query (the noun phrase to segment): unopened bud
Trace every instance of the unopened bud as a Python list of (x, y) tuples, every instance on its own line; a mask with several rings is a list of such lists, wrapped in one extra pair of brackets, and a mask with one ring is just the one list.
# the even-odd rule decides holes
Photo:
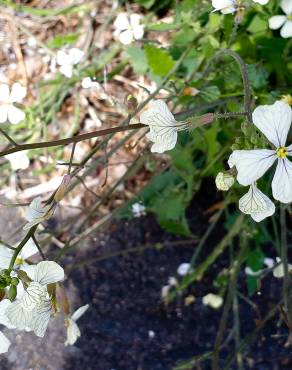
[(233, 175), (228, 172), (219, 172), (217, 176), (216, 177), (215, 181), (217, 189), (221, 191), (228, 191), (233, 185), (235, 181), (235, 179)]
[(240, 9), (239, 7), (235, 16), (235, 23), (239, 24), (243, 21), (245, 13), (245, 9), (244, 7), (240, 7)]
[(213, 113), (209, 113), (205, 114), (201, 116), (200, 117), (200, 121), (202, 125), (208, 124), (213, 122), (215, 117)]
[(182, 94), (185, 96), (197, 96), (200, 92), (201, 91), (193, 87), (185, 87)]
[(138, 105), (138, 102), (136, 98), (131, 94), (130, 94), (126, 97), (125, 102), (125, 103), (127, 107), (127, 109), (129, 113), (133, 113), (136, 109)]
[(13, 285), (17, 286), (19, 283), (19, 279), (15, 277), (14, 276), (11, 280), (11, 285)]
[(55, 194), (54, 199), (57, 202), (61, 201), (64, 198), (66, 191), (71, 179), (71, 176), (69, 175), (65, 175), (60, 185)]
[(17, 287), (15, 285), (11, 285), (8, 292), (8, 299), (11, 301), (15, 300), (15, 299), (17, 295)]

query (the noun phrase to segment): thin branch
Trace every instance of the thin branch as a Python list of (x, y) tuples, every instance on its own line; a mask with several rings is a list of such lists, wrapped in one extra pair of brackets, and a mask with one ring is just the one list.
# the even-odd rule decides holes
[(2, 134), (12, 145), (17, 146), (19, 145), (4, 131), (1, 127), (0, 130), (0, 131)]

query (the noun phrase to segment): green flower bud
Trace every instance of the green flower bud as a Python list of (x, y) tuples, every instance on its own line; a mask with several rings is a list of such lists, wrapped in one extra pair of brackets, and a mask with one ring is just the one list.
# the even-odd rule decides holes
[(11, 301), (15, 300), (15, 299), (17, 295), (17, 289), (15, 285), (11, 285), (8, 292), (8, 299)]
[(14, 276), (11, 280), (11, 285), (17, 286), (19, 283), (19, 279), (15, 277)]

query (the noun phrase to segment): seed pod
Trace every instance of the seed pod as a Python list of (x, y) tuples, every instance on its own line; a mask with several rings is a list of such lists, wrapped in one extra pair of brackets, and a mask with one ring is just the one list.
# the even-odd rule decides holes
[(15, 299), (17, 295), (17, 287), (15, 285), (11, 285), (8, 292), (8, 299), (11, 301), (15, 300)]

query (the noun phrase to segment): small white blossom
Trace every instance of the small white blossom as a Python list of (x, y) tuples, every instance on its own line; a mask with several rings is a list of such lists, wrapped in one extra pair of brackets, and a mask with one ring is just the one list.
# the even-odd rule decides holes
[(215, 182), (217, 189), (221, 191), (228, 191), (233, 185), (235, 181), (235, 177), (227, 172), (219, 172), (216, 177)]
[(24, 120), (26, 114), (22, 110), (15, 106), (14, 103), (21, 103), (26, 95), (26, 88), (22, 86), (18, 83), (14, 83), (10, 92), (9, 86), (5, 84), (0, 84), (0, 123), (4, 123), (8, 121), (13, 124), (17, 124)]
[(191, 272), (191, 267), (190, 263), (183, 263), (179, 265), (177, 271), (178, 275), (183, 276), (184, 276)]
[(258, 189), (254, 182), (250, 187), (248, 192), (239, 200), (239, 208), (243, 213), (248, 214), (257, 222), (260, 222), (266, 218), (272, 216), (275, 212), (275, 206), (273, 202), (262, 192)]
[(221, 11), (222, 14), (230, 14), (235, 12), (237, 8), (237, 0), (212, 0), (212, 5), (214, 8), (213, 12), (217, 11)]
[(125, 13), (120, 13), (117, 17), (114, 23), (115, 33), (114, 31), (114, 36), (118, 38), (122, 44), (126, 45), (130, 44), (135, 40), (139, 40), (143, 38), (144, 32), (144, 26), (140, 24), (141, 20), (141, 16), (137, 14), (132, 14), (129, 16)]
[[(236, 166), (237, 172), (237, 179), (240, 184), (246, 186), (251, 185), (264, 175), (267, 170), (277, 161), (277, 168), (272, 183), (272, 190), (274, 199), (278, 200), (283, 203), (288, 203), (292, 202), (292, 163), (287, 157), (292, 155), (292, 145), (286, 147), (286, 141), (291, 124), (292, 115), (292, 111), (290, 106), (283, 102), (278, 101), (272, 105), (259, 106), (253, 113), (253, 121), (255, 125), (267, 138), (275, 148), (271, 150), (266, 149), (244, 150), (235, 150), (230, 157), (228, 162), (230, 167)], [(273, 209), (269, 207), (270, 211)]]
[(132, 212), (134, 217), (138, 218), (145, 215), (146, 213), (146, 209), (144, 205), (140, 203), (137, 202), (137, 203), (132, 204)]
[(81, 335), (80, 329), (76, 323), (77, 320), (86, 312), (89, 307), (89, 305), (88, 304), (79, 308), (75, 311), (71, 317), (69, 317), (65, 320), (65, 324), (67, 328), (67, 339), (65, 343), (66, 347), (68, 345), (73, 345)]
[(91, 88), (95, 88), (99, 91), (101, 90), (101, 86), (98, 82), (93, 80), (93, 79), (89, 77), (86, 77), (82, 80), (81, 84), (82, 88), (87, 89)]
[(27, 209), (25, 217), (28, 222), (24, 227), (23, 229), (26, 230), (38, 224), (47, 220), (53, 216), (56, 207), (55, 203), (47, 205), (42, 205), (41, 199), (42, 198), (38, 197), (34, 199), (33, 200)]
[[(273, 271), (273, 276), (276, 278), (283, 278), (284, 276), (284, 266), (279, 257), (276, 257), (276, 263), (279, 264), (279, 265), (274, 268)], [(288, 271), (291, 271), (292, 269), (292, 265), (290, 264), (288, 264)]]
[(151, 148), (151, 152), (162, 153), (166, 151), (171, 150), (175, 147), (178, 137), (177, 132), (183, 130), (187, 129), (187, 124), (183, 122), (176, 121), (173, 115), (166, 104), (163, 100), (155, 100), (151, 102), (148, 110), (142, 113), (140, 117), (140, 121), (141, 123), (149, 126), (150, 132), (145, 136), (155, 144)]
[[(30, 238), (24, 246), (18, 255), (18, 256), (15, 262), (15, 267), (21, 268), (27, 265), (24, 261), (37, 253), (38, 253), (38, 249), (32, 238)], [(14, 253), (14, 250), (8, 248), (4, 245), (0, 243), (0, 269), (8, 269), (9, 267), (10, 262)], [(18, 245), (14, 245), (15, 248)]]
[(9, 154), (4, 156), (10, 163), (11, 167), (13, 171), (22, 170), (24, 170), (28, 168), (30, 163), (29, 159), (27, 155), (27, 151), (20, 151), (22, 152), (17, 152)]
[(21, 298), (11, 303), (6, 309), (5, 313), (11, 325), (15, 326), (17, 329), (22, 330), (28, 328), (34, 331), (37, 336), (43, 337), (46, 331), (52, 313), (51, 296), (50, 298), (46, 285), (58, 282), (64, 279), (64, 272), (63, 268), (53, 261), (43, 261), (34, 266), (29, 266), (24, 269), (31, 280), (28, 287)]
[(275, 261), (271, 258), (266, 257), (264, 260), (264, 264), (268, 267), (266, 268), (271, 268), (275, 265)]
[(73, 74), (73, 70), (74, 66), (78, 64), (84, 56), (84, 52), (77, 48), (72, 48), (67, 51), (65, 50), (59, 50), (57, 53), (56, 61), (58, 65), (60, 65), (59, 69), (62, 74), (69, 78), (71, 78)]
[(280, 33), (283, 38), (288, 38), (292, 37), (292, 1), (290, 0), (282, 0), (280, 4), (281, 7), (283, 11), (286, 15), (278, 15), (274, 16), (269, 19), (269, 28), (273, 30), (281, 28), (281, 29)]
[(205, 306), (209, 306), (215, 309), (217, 309), (221, 307), (223, 303), (223, 299), (221, 296), (213, 294), (214, 293), (210, 293), (206, 295), (202, 298), (202, 301)]
[(253, 2), (258, 3), (262, 5), (266, 5), (269, 1), (270, 0), (253, 0)]

